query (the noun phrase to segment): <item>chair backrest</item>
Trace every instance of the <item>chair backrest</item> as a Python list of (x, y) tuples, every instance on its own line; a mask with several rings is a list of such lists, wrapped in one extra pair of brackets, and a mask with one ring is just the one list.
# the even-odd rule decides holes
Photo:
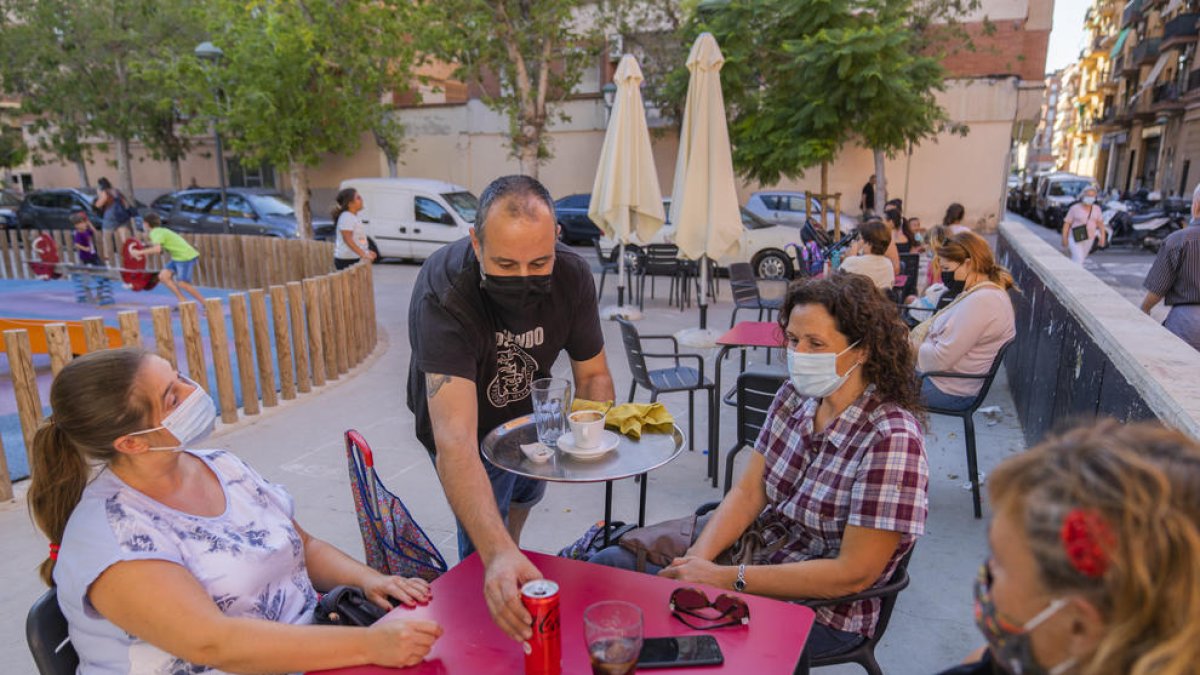
[(739, 446), (751, 445), (755, 442), (767, 418), (767, 412), (779, 389), (787, 379), (787, 373), (781, 370), (749, 369), (738, 375), (736, 400), (737, 404), (737, 439)]
[(911, 549), (902, 557), (891, 577), (884, 586), (890, 591), (881, 597), (881, 608), (879, 618), (873, 636), (868, 639), (868, 643), (873, 646), (879, 642), (884, 634), (889, 623), (900, 592), (908, 586), (910, 581), (907, 569), (915, 548), (915, 543)]
[(649, 376), (649, 372), (646, 363), (640, 337), (636, 327), (630, 322), (618, 316), (617, 321), (620, 327), (627, 358), (633, 380), (640, 386), (647, 389), (653, 389)]
[(988, 372), (978, 395), (971, 409), (973, 411), (980, 406), (985, 399), (1000, 368), (1007, 352), (1010, 347), (1015, 341), (1015, 339), (1007, 342), (999, 349)]
[(28, 612), (26, 624), (26, 636), (28, 645), (40, 675), (75, 675), (79, 663), (78, 655), (69, 641), (68, 624), (58, 604), (56, 590), (52, 587), (37, 599)]
[(681, 262), (678, 257), (679, 247), (673, 244), (650, 244), (644, 248), (644, 258), (642, 264), (642, 270), (649, 274), (661, 273), (674, 273), (680, 268)]
[[(592, 240), (596, 253), (598, 262), (602, 266), (609, 264), (609, 258), (605, 256), (601, 248), (599, 238), (593, 238)], [(614, 252), (617, 250), (614, 246)]]
[[(916, 294), (918, 280), (920, 269), (920, 254), (914, 253), (908, 253), (904, 254), (900, 254), (901, 274), (906, 275), (907, 279), (902, 292), (904, 297)], [(900, 300), (904, 300), (903, 296)]]
[(731, 263), (728, 268), (730, 288), (736, 307), (760, 309), (760, 295), (757, 282), (753, 273), (753, 269), (749, 263), (743, 262)]

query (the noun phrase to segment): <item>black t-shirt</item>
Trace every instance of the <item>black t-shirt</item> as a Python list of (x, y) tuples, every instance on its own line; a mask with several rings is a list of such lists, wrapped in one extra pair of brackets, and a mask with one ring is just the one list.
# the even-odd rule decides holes
[(477, 390), (479, 440), (500, 424), (533, 411), (529, 396), (532, 380), (550, 376), (550, 369), (562, 349), (575, 361), (584, 361), (599, 355), (604, 345), (600, 326), (594, 281), (587, 261), (561, 243), (556, 244), (550, 294), (526, 317), (501, 316), (482, 290), (479, 264), (468, 237), (440, 249), (426, 260), (414, 285), (409, 313), (409, 336), (412, 353), (407, 391), (409, 408), (416, 415), (416, 435), (431, 453), (435, 451), (426, 395), (425, 375), (433, 372), (473, 380)]
[(864, 185), (862, 192), (862, 202), (865, 210), (873, 210), (875, 202), (875, 190), (874, 186), (869, 182)]

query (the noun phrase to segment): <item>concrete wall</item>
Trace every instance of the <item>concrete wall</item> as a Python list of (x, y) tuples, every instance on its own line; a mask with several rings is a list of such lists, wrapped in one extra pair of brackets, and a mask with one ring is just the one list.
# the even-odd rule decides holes
[(1005, 361), (1011, 391), (1028, 444), (1037, 443), (1047, 432), (1103, 415), (1125, 421), (1156, 419), (1200, 439), (1200, 354), (1133, 306), (1118, 293), (1040, 239), (1021, 223), (1002, 223), (997, 248), (999, 261), (1011, 270), (1022, 292), (1013, 294), (1017, 325), (1017, 339)]

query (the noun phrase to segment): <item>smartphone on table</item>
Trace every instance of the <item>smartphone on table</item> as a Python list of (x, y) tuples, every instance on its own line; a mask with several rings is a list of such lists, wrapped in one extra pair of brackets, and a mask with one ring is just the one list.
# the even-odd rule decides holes
[(670, 637), (646, 638), (637, 663), (637, 669), (643, 669), (700, 666), (707, 665), (723, 665), (723, 656), (717, 641), (712, 635), (684, 635), (686, 636)]

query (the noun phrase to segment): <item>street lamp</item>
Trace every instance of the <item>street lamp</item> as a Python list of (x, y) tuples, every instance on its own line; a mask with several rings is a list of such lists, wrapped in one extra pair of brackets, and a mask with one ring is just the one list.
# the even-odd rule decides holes
[[(227, 205), (227, 181), (222, 142), (217, 122), (217, 113), (213, 114), (212, 124), (218, 169), (224, 230), (225, 234), (231, 234), (231, 229)], [(210, 63), (216, 66), (223, 57), (223, 51), (208, 40), (198, 45), (194, 51), (194, 55), (199, 59)], [(218, 87), (213, 87), (213, 93), (218, 112), (220, 107), (220, 96)]]

